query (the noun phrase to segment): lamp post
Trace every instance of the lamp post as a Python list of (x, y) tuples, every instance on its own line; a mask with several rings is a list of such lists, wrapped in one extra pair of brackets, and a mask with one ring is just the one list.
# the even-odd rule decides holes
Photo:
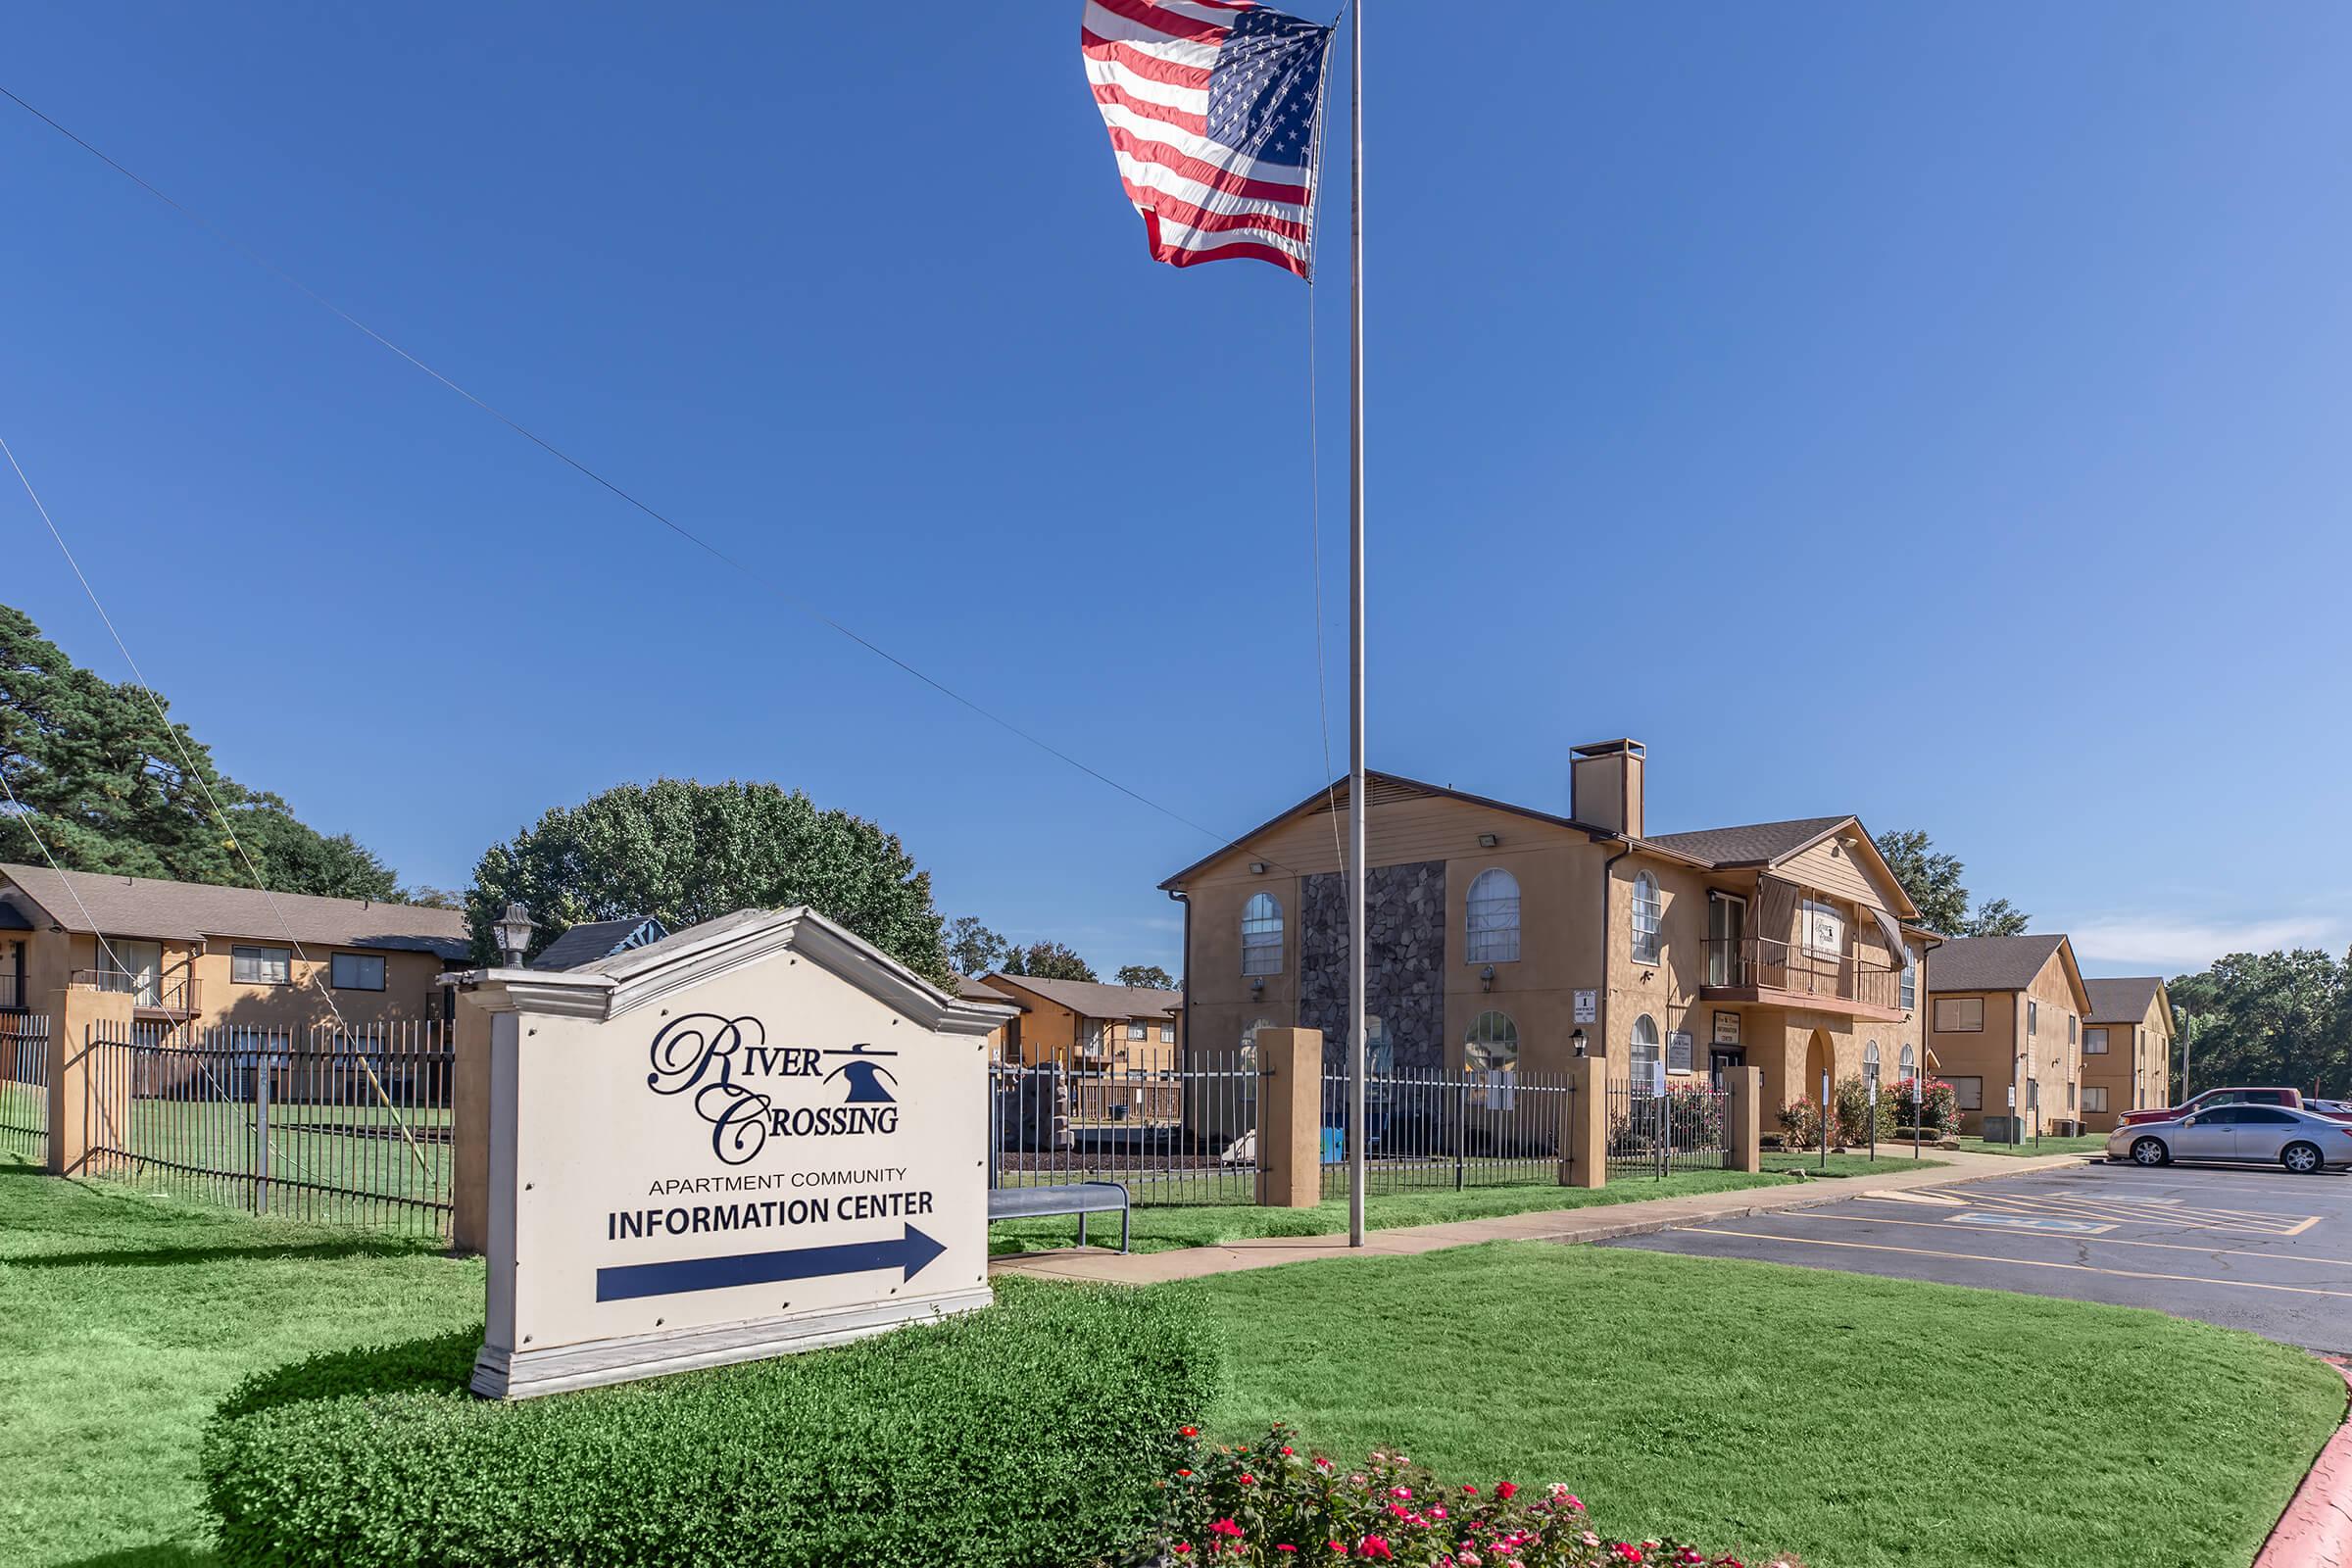
[(510, 902), (500, 919), (493, 926), (499, 948), (508, 967), (520, 967), (531, 937), (535, 929), (523, 905)]

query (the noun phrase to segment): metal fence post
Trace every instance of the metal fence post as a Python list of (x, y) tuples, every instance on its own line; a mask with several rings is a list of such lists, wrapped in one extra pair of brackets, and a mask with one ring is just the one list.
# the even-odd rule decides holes
[(254, 1205), (256, 1213), (268, 1213), (270, 1204), (270, 1141), (269, 1130), (270, 1062), (272, 1054), (266, 1048), (260, 1053), (256, 1073), (256, 1127)]

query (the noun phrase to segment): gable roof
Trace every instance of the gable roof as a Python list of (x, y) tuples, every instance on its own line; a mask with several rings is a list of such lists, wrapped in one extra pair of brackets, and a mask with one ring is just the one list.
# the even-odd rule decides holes
[(557, 970), (570, 968), (635, 947), (646, 946), (668, 935), (667, 928), (657, 918), (645, 915), (631, 915), (615, 919), (583, 922), (566, 929), (527, 966), (538, 969)]
[(2029, 988), (2052, 956), (2068, 945), (2064, 934), (2030, 935), (1947, 939), (1936, 953), (1930, 967), (1930, 992), (2021, 991)]
[(1810, 847), (1842, 825), (1857, 820), (1849, 815), (1796, 819), (1650, 836), (1642, 842), (1671, 849), (1717, 865), (1769, 863)]
[(988, 1003), (1014, 1007), (1022, 1011), (1029, 1010), (1028, 1005), (1018, 998), (993, 988), (974, 977), (957, 977), (956, 994), (959, 1000)]
[(2086, 1021), (2093, 1023), (2137, 1023), (2146, 1017), (2151, 1004), (2165, 988), (2160, 976), (2085, 979), (2084, 986), (2090, 1000)]
[(984, 977), (985, 984), (1004, 992), (1025, 991), (1059, 1004), (1083, 1016), (1109, 1019), (1162, 1019), (1182, 1008), (1183, 993), (1176, 991), (1004, 974), (992, 972)]
[(291, 894), (267, 894), (263, 890), (84, 872), (58, 872), (45, 867), (0, 863), (0, 873), (45, 910), (55, 924), (71, 933), (194, 941), (217, 935), (319, 946), (423, 952), (448, 959), (464, 958), (471, 949), (465, 912), (417, 906)]

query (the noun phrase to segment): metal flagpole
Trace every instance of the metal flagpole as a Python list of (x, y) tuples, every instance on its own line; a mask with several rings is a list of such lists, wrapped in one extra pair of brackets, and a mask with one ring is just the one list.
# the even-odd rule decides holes
[(1365, 658), (1365, 610), (1362, 242), (1362, 0), (1354, 0), (1351, 8), (1351, 106), (1350, 562), (1349, 808), (1347, 887), (1348, 905), (1349, 1246), (1365, 1246), (1367, 1010)]

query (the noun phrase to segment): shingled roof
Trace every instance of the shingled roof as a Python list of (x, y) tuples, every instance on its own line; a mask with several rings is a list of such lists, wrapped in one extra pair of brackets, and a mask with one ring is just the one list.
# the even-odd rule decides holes
[(2091, 1023), (2136, 1023), (2144, 1019), (2163, 983), (2159, 976), (2085, 979), (2085, 987), (2090, 1004), (2086, 1020)]
[(403, 904), (288, 894), (270, 895), (256, 889), (81, 872), (59, 872), (43, 867), (0, 862), (0, 872), (67, 931), (123, 937), (195, 941), (211, 936), (243, 937), (318, 946), (426, 952), (452, 960), (466, 957), (471, 946), (464, 912)]
[(1162, 1019), (1181, 1009), (1185, 998), (1177, 991), (993, 973), (985, 977), (986, 984), (999, 989), (1017, 988), (1058, 1004), (1083, 1016), (1109, 1019)]
[(665, 926), (657, 918), (645, 915), (630, 915), (614, 919), (584, 922), (569, 927), (529, 962), (529, 967), (550, 970), (568, 969), (629, 949), (649, 945), (669, 935)]
[(1644, 837), (1643, 844), (1669, 849), (1718, 866), (1767, 863), (1807, 847), (1853, 818), (1849, 816), (1829, 816), (1697, 830)]
[(1949, 939), (1936, 952), (1930, 965), (1930, 990), (1934, 992), (2021, 991), (2029, 987), (2049, 959), (2067, 940), (2063, 934), (2034, 935)]

